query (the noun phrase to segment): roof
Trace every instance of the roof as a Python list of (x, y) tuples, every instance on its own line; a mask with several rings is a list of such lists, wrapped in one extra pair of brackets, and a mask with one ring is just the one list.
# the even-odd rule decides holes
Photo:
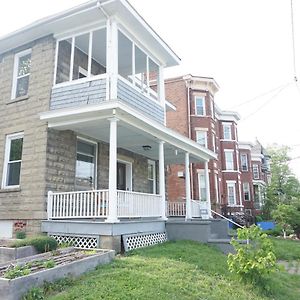
[(180, 62), (180, 58), (176, 54), (167, 44), (152, 28), (137, 12), (129, 3), (127, 0), (92, 0), (56, 14), (43, 18), (4, 36), (0, 37), (0, 53), (3, 53), (47, 35), (53, 35), (73, 29), (89, 23), (106, 20), (105, 13), (110, 17), (116, 17), (119, 22), (126, 27), (130, 26), (131, 31), (135, 34), (141, 42), (146, 45), (161, 62), (166, 66), (172, 66), (176, 65)]

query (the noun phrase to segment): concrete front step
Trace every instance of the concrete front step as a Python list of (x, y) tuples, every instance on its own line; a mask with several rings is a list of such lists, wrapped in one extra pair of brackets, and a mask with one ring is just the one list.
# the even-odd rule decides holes
[[(209, 238), (211, 239), (208, 239), (207, 243), (215, 246), (219, 248), (224, 254), (235, 253), (235, 251), (232, 245), (230, 244), (231, 240), (230, 238), (219, 239), (213, 238)], [(246, 244), (248, 242), (245, 240), (238, 240), (238, 242), (242, 244)]]

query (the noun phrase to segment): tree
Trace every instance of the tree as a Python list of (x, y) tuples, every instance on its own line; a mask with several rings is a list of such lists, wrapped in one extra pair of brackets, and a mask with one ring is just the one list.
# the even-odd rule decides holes
[(295, 207), (294, 207), (291, 205), (284, 204), (280, 203), (282, 204), (278, 204), (277, 208), (273, 211), (271, 215), (272, 217), (276, 222), (278, 224), (282, 227), (283, 235), (285, 239), (286, 237), (286, 231), (292, 227), (291, 224), (293, 220), (293, 218), (295, 214)]
[(289, 166), (289, 163), (291, 159), (288, 154), (290, 149), (286, 146), (282, 146), (275, 144), (267, 149), (267, 153), (271, 156), (271, 181), (267, 187), (265, 203), (263, 210), (265, 216), (270, 217), (272, 211), (276, 209), (277, 205), (281, 203), (289, 204), (297, 199), (300, 201), (300, 182), (292, 172)]

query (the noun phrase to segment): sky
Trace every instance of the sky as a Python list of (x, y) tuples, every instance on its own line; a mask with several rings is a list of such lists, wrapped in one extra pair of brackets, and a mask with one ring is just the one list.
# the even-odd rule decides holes
[[(182, 1), (168, 0), (129, 0), (135, 8), (153, 28), (181, 58), (181, 65), (166, 70), (165, 75), (170, 77), (188, 74), (213, 77), (220, 86), (220, 90), (215, 96), (216, 103), (223, 110), (233, 110), (239, 112), (241, 119), (238, 124), (239, 140), (253, 142), (257, 138), (265, 147), (274, 143), (286, 145), (291, 147), (290, 158), (300, 157), (300, 0), (293, 0), (295, 43), (295, 62), (296, 73), (294, 72), (291, 18), (291, 5), (290, 0), (189, 0)], [(38, 19), (87, 1), (84, 0), (66, 0), (62, 1), (50, 0), (37, 1), (31, 0), (24, 1), (5, 1), (1, 2), (0, 19), (0, 35), (6, 34)], [(300, 158), (291, 160), (290, 166), (300, 180)], [(294, 75), (298, 76), (298, 84), (294, 80)]]

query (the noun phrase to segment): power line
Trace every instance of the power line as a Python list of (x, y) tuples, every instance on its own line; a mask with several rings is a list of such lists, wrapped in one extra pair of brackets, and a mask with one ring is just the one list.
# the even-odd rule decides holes
[(288, 87), (291, 83), (289, 83), (287, 84), (277, 91), (277, 93), (271, 97), (260, 106), (253, 112), (248, 115), (245, 117), (240, 120), (243, 121), (254, 115), (258, 112), (264, 107), (278, 96), (284, 89)]
[[(283, 86), (284, 88), (287, 84), (291, 84), (289, 83), (291, 82), (284, 84), (270, 90), (266, 92), (264, 92), (256, 96), (255, 97), (245, 101), (237, 105), (230, 108), (231, 109), (235, 109), (251, 102), (253, 102), (253, 101), (265, 96), (282, 88)], [(300, 90), (299, 91), (300, 93)]]
[(296, 65), (296, 58), (295, 41), (294, 24), (294, 13), (293, 4), (293, 0), (290, 1), (291, 7), (291, 22), (292, 38), (292, 42), (293, 58), (294, 77), (295, 82), (297, 82), (297, 78)]

